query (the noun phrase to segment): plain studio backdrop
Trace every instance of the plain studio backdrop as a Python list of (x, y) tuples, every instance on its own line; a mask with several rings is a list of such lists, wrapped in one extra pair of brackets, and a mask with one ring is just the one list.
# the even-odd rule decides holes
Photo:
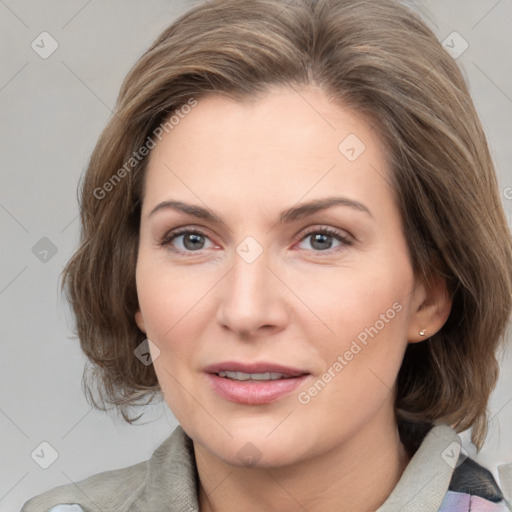
[[(130, 426), (114, 416), (92, 410), (81, 391), (81, 381), (85, 359), (73, 334), (73, 320), (68, 306), (59, 291), (59, 274), (78, 244), (79, 228), (76, 188), (94, 145), (109, 117), (124, 75), (162, 29), (194, 4), (176, 0), (126, 1), (75, 0), (71, 1), (0, 0), (1, 65), (0, 70), (1, 149), (0, 223), (1, 227), (0, 295), (1, 321), (0, 394), (0, 512), (18, 511), (27, 499), (58, 485), (75, 482), (102, 471), (124, 467), (148, 459), (155, 448), (168, 436), (177, 423), (165, 404), (147, 407), (143, 426)], [(512, 130), (512, 67), (509, 60), (512, 53), (512, 0), (423, 0), (414, 4), (463, 70), (485, 129), (499, 174), (500, 187), (508, 218), (512, 219)], [(491, 422), (488, 438), (481, 452), (475, 456), (466, 432), (461, 435), (466, 451), (496, 474), (496, 466), (512, 462), (512, 351), (509, 347), (502, 358), (500, 380), (490, 402)]]

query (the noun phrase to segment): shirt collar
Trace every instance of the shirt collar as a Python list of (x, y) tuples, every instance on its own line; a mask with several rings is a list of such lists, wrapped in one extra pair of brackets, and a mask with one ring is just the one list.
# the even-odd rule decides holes
[(376, 512), (395, 512), (399, 510), (403, 512), (434, 512), (438, 511), (448, 490), (453, 471), (456, 467), (461, 449), (461, 440), (455, 431), (446, 425), (436, 425), (428, 432), (420, 446), (409, 462), (400, 479), (388, 498)]
[[(376, 512), (437, 512), (447, 492), (452, 474), (457, 462), (461, 448), (460, 438), (453, 429), (445, 425), (439, 425), (433, 427), (427, 434), (422, 443), (410, 461), (392, 492)], [(198, 477), (192, 441), (179, 425), (170, 436), (154, 452), (150, 460), (146, 477), (143, 508), (147, 510), (159, 510), (163, 512), (178, 512), (198, 510)]]

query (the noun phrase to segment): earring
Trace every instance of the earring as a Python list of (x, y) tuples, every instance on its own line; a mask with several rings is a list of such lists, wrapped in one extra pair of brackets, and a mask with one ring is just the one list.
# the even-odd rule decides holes
[(424, 329), (420, 331), (419, 334), (421, 336), (425, 336), (426, 332), (426, 330)]

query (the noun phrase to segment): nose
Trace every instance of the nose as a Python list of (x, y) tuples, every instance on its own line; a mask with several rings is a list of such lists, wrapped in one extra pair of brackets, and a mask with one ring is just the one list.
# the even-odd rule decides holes
[(224, 279), (221, 290), (221, 298), (217, 313), (217, 320), (223, 328), (235, 333), (241, 338), (250, 338), (265, 333), (267, 334), (277, 332), (285, 326), (288, 320), (288, 311), (285, 300), (286, 287), (278, 277), (273, 267), (266, 250), (255, 261), (249, 262), (235, 253), (233, 266)]

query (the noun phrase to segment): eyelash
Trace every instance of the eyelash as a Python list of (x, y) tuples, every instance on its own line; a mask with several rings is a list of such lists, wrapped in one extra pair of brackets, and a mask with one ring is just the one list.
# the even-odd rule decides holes
[[(323, 234), (332, 236), (342, 244), (336, 248), (324, 251), (312, 249), (315, 253), (327, 256), (337, 252), (353, 244), (352, 240), (345, 236), (340, 231), (326, 227), (321, 228), (313, 227), (304, 232), (300, 233), (297, 237), (294, 238), (294, 243), (300, 242), (313, 234)], [(163, 247), (169, 246), (174, 239), (184, 234), (194, 234), (208, 238), (209, 238), (207, 234), (195, 228), (183, 228), (172, 231), (165, 235), (159, 245)], [(183, 251), (173, 248), (172, 251), (190, 257), (201, 254), (202, 250), (192, 251)]]

